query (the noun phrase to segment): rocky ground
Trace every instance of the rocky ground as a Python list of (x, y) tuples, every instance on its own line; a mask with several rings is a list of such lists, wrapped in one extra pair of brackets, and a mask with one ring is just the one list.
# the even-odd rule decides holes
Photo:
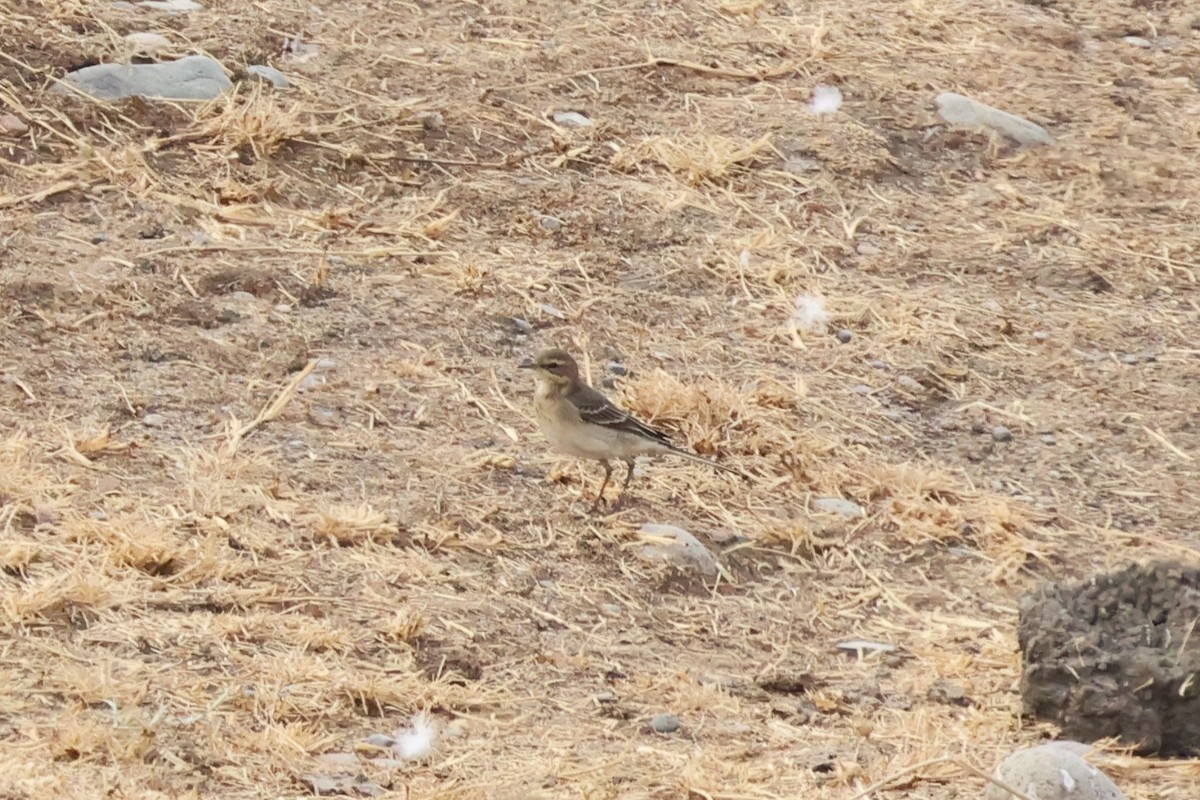
[[(0, 718), (12, 754), (0, 786), (11, 797), (294, 797), (318, 792), (441, 798), (954, 798), (984, 794), (983, 770), (1057, 729), (1019, 716), (1018, 599), (1029, 588), (1153, 558), (1193, 559), (1200, 431), (1196, 426), (1200, 167), (1200, 23), (1183, 3), (748, 2), (290, 3), (284, 0), (96, 4), (0, 0), (0, 617)], [(682, 463), (648, 464), (627, 507), (608, 516), (588, 513), (599, 472), (553, 456), (534, 428), (521, 358), (548, 344), (570, 347), (617, 400), (702, 453), (750, 473), (749, 484)], [(216, 99), (96, 101), (70, 73), (104, 63), (161, 63), (206, 55), (199, 81)], [(1185, 796), (1196, 766), (1108, 751), (1105, 768), (1130, 798)], [(670, 542), (644, 525), (671, 525), (690, 533), (716, 563), (674, 560)]]

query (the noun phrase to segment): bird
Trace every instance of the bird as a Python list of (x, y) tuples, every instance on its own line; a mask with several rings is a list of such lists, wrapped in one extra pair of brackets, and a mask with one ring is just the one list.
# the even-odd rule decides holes
[(599, 507), (613, 472), (612, 461), (625, 462), (628, 470), (617, 503), (623, 499), (634, 475), (635, 460), (638, 456), (673, 455), (720, 470), (747, 477), (739, 471), (677, 447), (665, 433), (639, 420), (610, 401), (604, 394), (590, 386), (581, 378), (578, 363), (566, 350), (551, 347), (538, 353), (534, 359), (521, 364), (521, 368), (532, 370), (536, 381), (534, 404), (535, 417), (539, 428), (553, 449), (570, 456), (600, 462), (604, 470), (604, 476), (592, 510)]

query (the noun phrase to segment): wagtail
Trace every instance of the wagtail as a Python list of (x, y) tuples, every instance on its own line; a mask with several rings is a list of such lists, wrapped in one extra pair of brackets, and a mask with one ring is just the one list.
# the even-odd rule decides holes
[(521, 364), (521, 368), (533, 369), (537, 384), (534, 406), (538, 426), (553, 448), (566, 455), (599, 461), (605, 472), (593, 509), (600, 504), (613, 470), (611, 461), (624, 461), (628, 469), (622, 488), (622, 497), (633, 479), (635, 460), (638, 456), (671, 454), (746, 478), (743, 473), (676, 447), (665, 433), (642, 422), (621, 409), (581, 379), (577, 362), (565, 350), (554, 348), (541, 351), (533, 361)]

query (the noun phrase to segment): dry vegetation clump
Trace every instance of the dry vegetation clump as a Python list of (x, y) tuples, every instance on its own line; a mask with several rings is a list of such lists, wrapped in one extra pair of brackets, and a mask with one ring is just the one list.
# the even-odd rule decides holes
[[(0, 0), (0, 713), (9, 744), (0, 795), (18, 797), (309, 797), (321, 776), (345, 788), (412, 798), (949, 798), (976, 795), (999, 756), (1054, 732), (1017, 716), (1016, 596), (1041, 580), (1079, 576), (1163, 552), (1193, 560), (1200, 442), (1196, 419), (1200, 166), (1200, 34), (1183, 6), (1118, 1), (957, 3), (578, 2), (295, 5), (225, 0), (179, 15), (123, 4)], [(596, 384), (679, 441), (753, 476), (749, 483), (672, 460), (647, 466), (626, 509), (607, 517), (586, 514), (595, 467), (554, 458), (534, 431), (520, 358), (547, 344), (572, 348)], [(70, 68), (127, 56), (132, 32), (162, 33), (175, 54), (208, 52), (240, 79), (247, 64), (271, 63), (289, 76), (287, 92), (242, 80), (213, 103), (99, 102), (51, 89)], [(1047, 126), (1058, 143), (1031, 151), (938, 121), (931, 102), (939, 91), (966, 93)], [(1106, 753), (1107, 765), (1130, 798), (1181, 796), (1195, 785), (1195, 766)], [(715, 580), (645, 557), (644, 523), (684, 527), (721, 559)], [(420, 713), (440, 732), (427, 758), (380, 761), (369, 736), (403, 730)], [(846, 99), (836, 114), (810, 112), (814, 86), (838, 86)], [(800, 296), (824, 303), (818, 325), (797, 324)], [(650, 723), (664, 712), (680, 718), (677, 732), (655, 733)]]

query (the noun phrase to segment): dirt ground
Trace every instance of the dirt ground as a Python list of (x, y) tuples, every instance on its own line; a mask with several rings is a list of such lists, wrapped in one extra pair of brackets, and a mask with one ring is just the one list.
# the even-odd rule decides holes
[[(1200, 372), (1200, 21), (1193, 3), (1133, 0), (780, 2), (729, 0), (338, 2), (215, 0), (186, 15), (73, 0), (0, 0), (0, 108), (28, 129), (0, 136), (0, 723), (5, 739), (0, 797), (301, 797), (358, 747), (364, 784), (406, 798), (951, 798), (981, 796), (986, 771), (1011, 749), (1055, 735), (1052, 727), (1018, 719), (1017, 595), (1034, 585), (1161, 556), (1194, 560), (1200, 441), (1196, 410)], [(679, 461), (650, 464), (621, 512), (588, 514), (599, 470), (553, 456), (533, 426), (524, 357), (551, 343), (573, 349), (619, 401), (696, 449), (753, 475), (748, 484)], [(130, 58), (129, 32), (163, 33), (177, 55), (206, 51), (231, 69), (271, 62), (295, 84), (283, 92), (247, 82), (213, 104), (99, 103), (50, 90), (69, 68)], [(967, 94), (1044, 124), (1058, 142), (1030, 152), (938, 121), (932, 99), (943, 90)], [(1194, 797), (1196, 763), (1135, 758), (1110, 749), (1102, 761), (1130, 798)], [(727, 573), (716, 582), (640, 556), (642, 523), (682, 525), (718, 551)], [(380, 766), (360, 744), (426, 710), (441, 732), (429, 759)], [(832, 317), (825, 333), (790, 326), (797, 296), (820, 295)], [(837, 114), (811, 114), (813, 88), (824, 83), (845, 93)], [(860, 503), (867, 516), (848, 520), (812, 506), (828, 496)], [(893, 652), (839, 650), (854, 638), (893, 644)], [(680, 718), (674, 734), (648, 730), (663, 712)]]

